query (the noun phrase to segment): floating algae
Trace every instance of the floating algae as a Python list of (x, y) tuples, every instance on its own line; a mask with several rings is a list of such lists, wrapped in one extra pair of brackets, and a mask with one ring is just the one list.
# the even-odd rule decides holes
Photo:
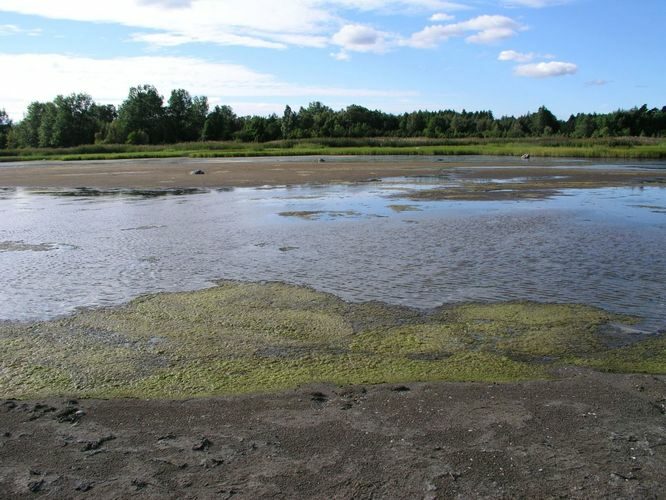
[(0, 241), (0, 252), (20, 252), (24, 251), (43, 252), (50, 251), (56, 249), (57, 245), (50, 243), (43, 243), (33, 244), (27, 243), (23, 241)]
[(421, 211), (422, 209), (417, 206), (413, 205), (405, 204), (392, 204), (387, 206), (389, 208), (395, 212), (401, 213), (399, 212), (416, 211)]
[[(33, 398), (46, 396), (178, 398), (281, 390), (312, 382), (347, 384), (444, 380), (471, 381), (509, 381), (549, 377), (544, 357), (552, 362), (566, 361), (609, 369), (661, 372), (666, 372), (666, 345), (661, 341), (648, 349), (639, 344), (629, 348), (623, 362), (601, 342), (601, 328), (611, 322), (631, 320), (586, 306), (524, 303), (486, 305), (472, 304), (441, 308), (427, 312), (375, 302), (356, 304), (307, 288), (275, 283), (222, 282), (216, 287), (195, 292), (169, 293), (144, 296), (118, 308), (87, 310), (65, 318), (39, 323), (0, 324), (0, 390), (4, 397)], [(646, 366), (645, 355), (653, 356)]]
[(429, 189), (406, 191), (394, 197), (418, 201), (439, 201), (443, 200), (476, 201), (543, 200), (562, 194), (565, 190), (628, 186), (659, 185), (665, 183), (662, 177), (646, 178), (645, 172), (622, 170), (600, 173), (584, 169), (549, 169), (550, 175), (536, 175), (539, 169), (511, 169), (457, 170), (455, 178), (457, 182), (451, 185), (434, 187)]
[(355, 218), (361, 215), (359, 212), (353, 210), (335, 211), (323, 211), (320, 210), (316, 211), (284, 211), (277, 214), (283, 217), (296, 217), (308, 220), (332, 219), (339, 218)]

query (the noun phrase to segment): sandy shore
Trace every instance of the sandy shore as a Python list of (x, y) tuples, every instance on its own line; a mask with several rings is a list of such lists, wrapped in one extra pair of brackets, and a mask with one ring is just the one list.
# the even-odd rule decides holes
[[(194, 187), (205, 188), (228, 187), (249, 187), (267, 185), (284, 185), (310, 183), (349, 182), (362, 181), (380, 177), (411, 175), (434, 175), (444, 166), (433, 161), (395, 162), (344, 162), (328, 161), (320, 163), (317, 158), (303, 158), (296, 161), (274, 160), (201, 160), (179, 159), (99, 161), (91, 162), (52, 162), (26, 163), (16, 166), (0, 165), (0, 187), (71, 187), (114, 188), (171, 188)], [(192, 170), (204, 169), (205, 175), (191, 175)]]
[[(406, 159), (332, 158), (322, 161), (317, 157), (291, 157), (285, 158), (213, 159), (170, 158), (162, 159), (63, 162), (59, 161), (0, 164), (0, 187), (53, 188), (142, 189), (253, 187), (268, 185), (293, 185), (311, 183), (337, 183), (370, 181), (385, 177), (446, 175), (453, 174), (462, 183), (477, 180), (491, 181), (495, 179), (530, 178), (517, 183), (520, 189), (547, 189), (635, 185), (666, 182), (666, 170), (649, 171), (629, 168), (589, 169), (579, 162), (568, 163), (564, 160), (539, 159), (527, 162), (511, 158), (437, 161), (437, 159), (416, 157)], [(205, 171), (204, 175), (192, 175), (191, 172), (198, 169)]]
[(666, 378), (642, 375), (611, 375), (576, 369), (564, 369), (559, 380), (505, 384), (461, 383), (435, 383), (357, 387), (311, 386), (279, 394), (179, 401), (89, 400), (3, 401), (0, 406), (0, 494), (3, 498), (32, 498), (39, 495), (61, 498), (402, 498), (602, 498), (661, 498), (666, 474)]

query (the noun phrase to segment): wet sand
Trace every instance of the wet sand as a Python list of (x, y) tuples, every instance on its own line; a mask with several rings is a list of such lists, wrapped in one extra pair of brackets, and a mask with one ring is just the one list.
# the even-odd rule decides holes
[[(217, 188), (377, 181), (384, 177), (419, 176), (434, 176), (455, 181), (459, 185), (454, 188), (428, 190), (417, 194), (417, 199), (456, 199), (463, 200), (529, 198), (542, 198), (556, 194), (559, 189), (591, 188), (600, 187), (666, 185), (666, 169), (649, 170), (614, 166), (608, 169), (586, 168), (585, 163), (543, 159), (526, 161), (503, 158), (499, 160), (485, 159), (441, 161), (430, 158), (422, 158), (372, 161), (367, 158), (329, 159), (322, 161), (317, 157), (294, 157), (289, 158), (225, 159), (191, 159), (185, 158), (67, 162), (59, 161), (0, 164), (0, 187), (55, 188), (132, 189)], [(205, 171), (204, 175), (192, 175), (198, 169)]]
[[(230, 187), (253, 187), (265, 185), (289, 185), (309, 183), (353, 182), (373, 180), (379, 177), (413, 175), (433, 175), (438, 173), (445, 165), (431, 161), (397, 162), (337, 162), (333, 161), (319, 162), (317, 158), (305, 158), (298, 161), (270, 160), (245, 161), (173, 159), (117, 161), (24, 163), (19, 166), (0, 165), (0, 187), (33, 187), (37, 188), (56, 187), (70, 188), (83, 186), (94, 188), (177, 188), (190, 187), (207, 188)], [(192, 171), (198, 169), (205, 171), (204, 175), (191, 175)]]
[(60, 498), (477, 498), (660, 498), (666, 476), (666, 378), (646, 375), (607, 375), (579, 369), (562, 369), (559, 380), (504, 384), (442, 383), (341, 387), (324, 385), (310, 386), (279, 394), (171, 401), (115, 400), (89, 400), (3, 401), (0, 405), (0, 497), (9, 498), (55, 497)]

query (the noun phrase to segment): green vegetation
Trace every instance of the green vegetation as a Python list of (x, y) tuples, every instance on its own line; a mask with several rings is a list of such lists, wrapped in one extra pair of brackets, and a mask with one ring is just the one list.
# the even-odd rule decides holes
[(610, 158), (659, 159), (666, 158), (666, 140), (643, 138), (603, 139), (586, 139), (548, 138), (524, 139), (519, 142), (507, 139), (422, 139), (374, 138), (365, 139), (282, 140), (263, 143), (218, 142), (196, 142), (161, 145), (98, 144), (64, 148), (32, 148), (0, 150), (0, 161), (60, 160), (65, 161), (187, 157), (201, 158), (230, 157), (356, 155), (406, 155), (419, 156), (472, 155), (519, 156), (527, 151), (535, 157)]
[(272, 283), (267, 284), (223, 282), (219, 286), (201, 291), (144, 296), (118, 308), (83, 311), (72, 316), (47, 322), (0, 325), (0, 391), (4, 397), (33, 398), (54, 395), (76, 395), (82, 397), (131, 397), (176, 398), (281, 390), (312, 382), (349, 384), (443, 380), (500, 382), (548, 377), (548, 367), (555, 363), (575, 363), (608, 370), (666, 373), (666, 342), (660, 338), (616, 350), (605, 347), (600, 329), (610, 322), (632, 320), (585, 306), (526, 303), (478, 304), (444, 307), (429, 313), (378, 303), (352, 304), (308, 288)]
[[(160, 145), (199, 141), (231, 141), (256, 144), (277, 141), (316, 141), (311, 150), (299, 154), (327, 154), (323, 147), (337, 148), (345, 144), (330, 144), (351, 139), (365, 139), (358, 146), (370, 148), (368, 152), (341, 150), (340, 154), (523, 154), (526, 149), (508, 151), (496, 145), (497, 152), (475, 148), (443, 149), (439, 152), (374, 150), (371, 138), (422, 138), (444, 140), (468, 138), (519, 141), (532, 138), (559, 141), (569, 139), (633, 137), (663, 138), (666, 134), (666, 107), (649, 109), (645, 106), (603, 114), (572, 114), (568, 120), (559, 120), (545, 107), (519, 117), (507, 116), (496, 118), (491, 111), (459, 112), (451, 110), (417, 111), (396, 115), (355, 105), (337, 111), (317, 101), (296, 111), (286, 106), (282, 116), (237, 116), (229, 106), (217, 106), (211, 111), (206, 96), (193, 96), (185, 89), (174, 89), (166, 102), (153, 85), (141, 85), (130, 89), (127, 99), (119, 106), (96, 104), (88, 94), (74, 93), (68, 96), (59, 95), (51, 102), (31, 102), (23, 120), (14, 125), (0, 109), (0, 149), (57, 148), (96, 144)], [(582, 156), (607, 156), (603, 149), (585, 151)], [(554, 156), (580, 156), (576, 150), (569, 152), (557, 149)], [(236, 145), (236, 151), (217, 152), (217, 154), (242, 154), (244, 147)], [(610, 156), (636, 157), (624, 151)], [(178, 147), (167, 150), (188, 153), (192, 151)], [(532, 154), (552, 156), (551, 152), (543, 150)], [(12, 156), (30, 156), (24, 152)], [(219, 149), (210, 147), (207, 152)]]

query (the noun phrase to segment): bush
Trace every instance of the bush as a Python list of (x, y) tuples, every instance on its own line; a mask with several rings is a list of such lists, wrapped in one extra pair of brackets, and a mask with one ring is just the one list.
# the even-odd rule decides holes
[(143, 130), (139, 130), (135, 131), (129, 132), (126, 143), (129, 144), (138, 145), (149, 144), (149, 135)]

